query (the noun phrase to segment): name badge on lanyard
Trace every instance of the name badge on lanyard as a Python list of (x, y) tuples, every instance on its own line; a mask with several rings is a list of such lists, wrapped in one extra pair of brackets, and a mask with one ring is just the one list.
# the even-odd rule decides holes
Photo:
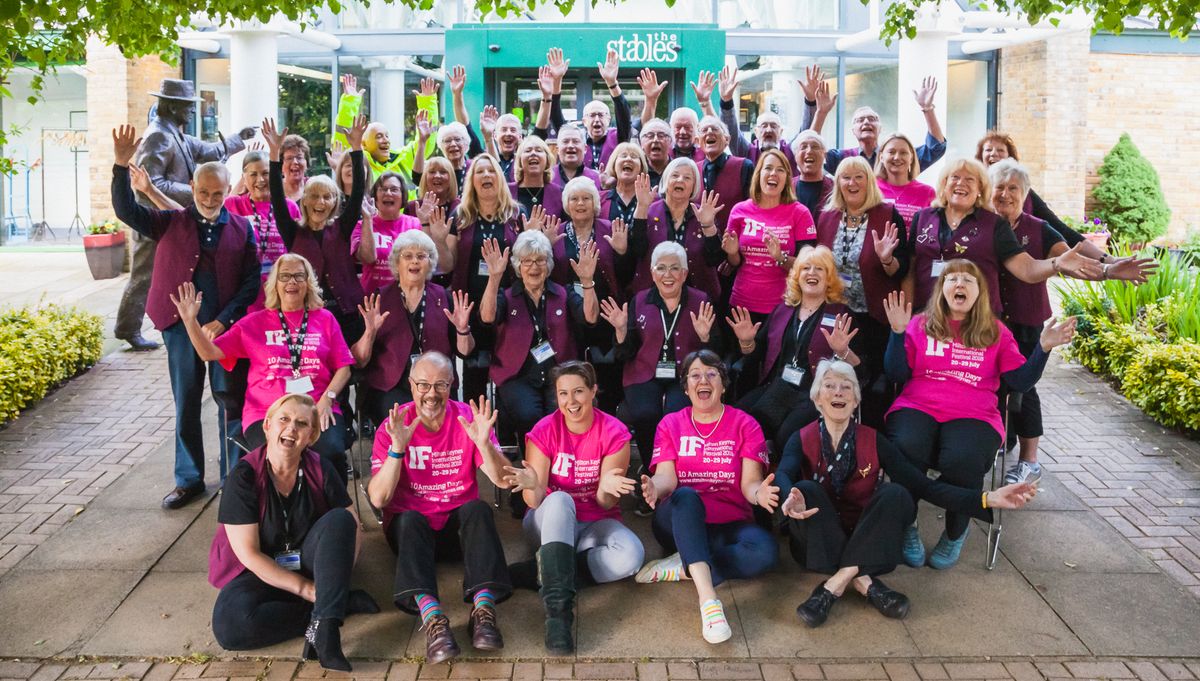
[(536, 363), (541, 364), (551, 359), (555, 356), (555, 352), (548, 340), (543, 342), (533, 347), (530, 352)]
[(799, 387), (803, 380), (805, 372), (804, 369), (793, 363), (789, 363), (784, 367), (781, 378), (786, 382), (794, 386)]
[(285, 382), (285, 390), (286, 394), (309, 394), (315, 389), (311, 377), (307, 376), (302, 376), (300, 371), (303, 349), (307, 332), (308, 318), (308, 310), (305, 309), (297, 334), (294, 338), (287, 324), (285, 316), (281, 310), (276, 310), (286, 338), (292, 370), (292, 377)]
[(310, 393), (315, 389), (311, 377), (307, 376), (296, 376), (287, 380), (285, 386), (285, 392), (288, 394), (302, 394), (306, 395)]
[(931, 269), (931, 277), (934, 278), (940, 277), (947, 263), (943, 260), (940, 259), (933, 261)]
[(674, 380), (676, 376), (676, 367), (675, 362), (669, 360), (670, 345), (673, 341), (676, 325), (683, 311), (682, 302), (676, 309), (668, 326), (666, 313), (663, 309), (659, 310), (664, 332), (664, 338), (659, 361), (656, 363), (655, 379), (669, 379)]
[(821, 326), (832, 328), (836, 328), (836, 315), (827, 313), (823, 315), (821, 322)]
[(301, 570), (301, 557), (299, 551), (290, 550), (277, 553), (274, 557), (275, 562), (281, 567), (287, 570), (297, 572)]
[(660, 361), (656, 363), (655, 376), (656, 379), (663, 379), (674, 380), (676, 377), (676, 367), (674, 362), (668, 361)]
[(490, 276), (490, 273), (488, 265), (486, 261), (481, 259), (478, 264), (477, 275), (485, 277)]

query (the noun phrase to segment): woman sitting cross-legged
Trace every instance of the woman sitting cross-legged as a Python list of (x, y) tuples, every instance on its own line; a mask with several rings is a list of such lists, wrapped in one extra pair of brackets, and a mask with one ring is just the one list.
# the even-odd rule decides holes
[(546, 613), (546, 647), (553, 653), (566, 653), (575, 650), (571, 633), (576, 585), (611, 582), (632, 576), (642, 564), (645, 550), (637, 536), (621, 522), (620, 497), (633, 491), (636, 482), (624, 476), (630, 460), (630, 432), (617, 418), (594, 408), (597, 390), (596, 372), (590, 363), (569, 360), (549, 372), (559, 408), (539, 421), (527, 435), (524, 468), (507, 467), (506, 482), (522, 492), (529, 509), (522, 523), (526, 534), (538, 548), (535, 560), (509, 566), (515, 584), (539, 582)]
[(226, 650), (249, 650), (269, 646), (303, 634), (305, 659), (318, 659), (324, 669), (352, 670), (341, 649), (339, 628), (347, 614), (379, 612), (379, 608), (366, 592), (348, 588), (360, 538), (359, 524), (337, 469), (307, 448), (319, 435), (317, 406), (308, 395), (287, 394), (274, 401), (263, 420), (267, 443), (247, 455), (233, 468), (222, 490), (217, 531), (209, 556), (209, 582), (220, 589), (213, 611), (212, 628), (215, 639)]
[(652, 527), (656, 540), (668, 551), (678, 551), (668, 557), (648, 563), (635, 578), (640, 583), (693, 579), (700, 602), (703, 638), (710, 643), (721, 643), (733, 635), (714, 588), (728, 578), (751, 578), (767, 571), (776, 564), (778, 547), (771, 533), (753, 521), (752, 506), (757, 505), (771, 512), (778, 504), (778, 488), (772, 484), (774, 475), (763, 476), (768, 461), (761, 427), (746, 413), (721, 403), (728, 378), (724, 364), (714, 352), (702, 349), (686, 357), (680, 370), (691, 406), (665, 416), (659, 425), (650, 466), (654, 477), (641, 476), (644, 499), (655, 509)]

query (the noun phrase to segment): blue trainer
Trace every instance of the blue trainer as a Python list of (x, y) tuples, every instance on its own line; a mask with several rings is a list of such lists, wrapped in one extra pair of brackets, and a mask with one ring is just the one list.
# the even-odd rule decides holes
[(905, 564), (914, 568), (918, 568), (924, 566), (926, 561), (926, 550), (921, 540), (917, 526), (914, 523), (905, 530), (903, 541), (903, 548), (902, 553)]
[(966, 538), (969, 533), (969, 526), (958, 540), (949, 540), (944, 530), (928, 558), (928, 565), (934, 569), (943, 570), (954, 566), (958, 561)]

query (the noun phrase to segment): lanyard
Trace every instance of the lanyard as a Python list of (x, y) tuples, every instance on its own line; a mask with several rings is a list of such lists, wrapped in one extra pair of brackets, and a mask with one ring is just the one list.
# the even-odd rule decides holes
[(297, 469), (297, 480), (295, 488), (286, 500), (280, 495), (273, 481), (269, 479), (267, 482), (279, 503), (284, 526), (284, 541), (285, 545), (284, 550), (289, 552), (292, 541), (292, 535), (290, 521), (291, 516), (290, 511), (294, 509), (294, 506), (297, 502), (299, 492), (303, 483), (303, 468)]
[(669, 326), (668, 327), (666, 314), (662, 307), (659, 309), (664, 331), (664, 338), (661, 353), (661, 361), (668, 361), (669, 352), (674, 331), (684, 306), (681, 299), (674, 312)]
[[(795, 346), (792, 363), (801, 367), (800, 357), (811, 341), (811, 331), (808, 335), (808, 338), (804, 338), (806, 328), (810, 321), (818, 325), (823, 317), (824, 303), (805, 320), (801, 320), (799, 315), (800, 309), (798, 308), (794, 318), (797, 326), (795, 338)], [(809, 341), (802, 343), (802, 340)]]
[(668, 240), (673, 241), (682, 246), (685, 245), (686, 234), (688, 222), (694, 215), (690, 202), (677, 222), (668, 209), (666, 214), (668, 219)]
[(285, 335), (287, 338), (287, 344), (290, 356), (293, 373), (296, 378), (300, 376), (301, 357), (307, 330), (308, 318), (308, 310), (305, 308), (297, 336), (293, 337), (289, 329), (287, 321), (281, 309), (277, 309), (277, 313)]
[[(264, 259), (267, 247), (267, 238), (275, 225), (273, 211), (268, 208), (265, 216), (257, 211), (257, 207), (254, 201), (250, 198), (250, 205), (254, 231), (257, 241), (258, 253), (260, 261)], [(266, 222), (265, 230), (263, 227), (264, 218)]]
[(544, 328), (545, 320), (546, 295), (544, 290), (539, 300), (535, 305), (528, 294), (521, 294), (533, 322), (535, 337), (533, 347), (541, 345), (543, 341), (548, 340), (548, 330)]
[[(408, 315), (408, 319), (413, 337), (412, 354), (416, 354), (420, 352), (423, 346), (424, 313), (425, 309), (427, 293), (427, 289), (423, 289), (420, 300), (417, 305), (414, 311)], [(401, 296), (405, 303), (405, 308), (407, 312), (407, 302), (403, 290), (401, 290)]]
[[(568, 241), (571, 247), (573, 259), (578, 260), (580, 250), (582, 245), (579, 240), (573, 224), (568, 224), (564, 230)], [(595, 240), (595, 227), (593, 223), (593, 227), (588, 237), (582, 244), (588, 244)], [(575, 272), (572, 270), (572, 274)]]

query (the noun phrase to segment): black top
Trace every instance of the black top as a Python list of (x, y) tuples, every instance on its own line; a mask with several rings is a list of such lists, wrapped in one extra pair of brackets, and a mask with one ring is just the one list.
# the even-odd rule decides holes
[(824, 187), (824, 180), (812, 181), (808, 181), (801, 179), (797, 179), (794, 184), (794, 188), (797, 196), (797, 200), (809, 209), (811, 215), (815, 223), (824, 206), (819, 203)]
[[(302, 227), (291, 215), (283, 185), (283, 177), (282, 162), (271, 160), (269, 177), (272, 211), (281, 237), (290, 253), (293, 249), (296, 235)], [(344, 200), (341, 206), (341, 213), (336, 219), (340, 229), (340, 235), (348, 244), (354, 227), (360, 218), (365, 190), (366, 180), (362, 159), (362, 150), (350, 151), (353, 177), (350, 196)], [(314, 231), (319, 241), (323, 239), (324, 230)]]
[(1032, 188), (1028, 193), (1032, 203), (1032, 214), (1045, 221), (1059, 234), (1069, 247), (1073, 247), (1085, 239), (1082, 235), (1065, 224), (1049, 207), (1046, 203)]
[[(704, 190), (714, 191), (716, 179), (731, 155), (726, 152), (714, 160), (703, 160), (701, 166)], [(740, 182), (743, 194), (748, 195), (754, 169), (754, 162), (749, 159), (743, 159)]]
[[(217, 522), (228, 525), (242, 525), (259, 524), (260, 550), (269, 557), (284, 550), (289, 543), (292, 550), (298, 550), (309, 530), (319, 517), (312, 499), (310, 483), (301, 475), (297, 475), (297, 488), (285, 496), (279, 494), (272, 481), (267, 481), (265, 491), (267, 498), (264, 517), (260, 520), (260, 503), (255, 491), (256, 483), (254, 469), (243, 459), (231, 471), (223, 486)], [(350, 507), (352, 503), (334, 467), (328, 460), (321, 459), (326, 507), (330, 509)], [(263, 470), (267, 471), (270, 465), (264, 461)], [(283, 521), (286, 509), (288, 522)]]

